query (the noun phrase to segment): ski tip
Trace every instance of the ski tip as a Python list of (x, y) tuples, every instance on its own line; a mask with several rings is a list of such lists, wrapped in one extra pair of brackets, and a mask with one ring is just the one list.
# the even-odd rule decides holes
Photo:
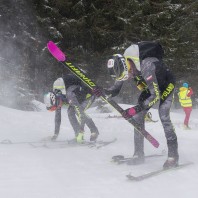
[(155, 148), (158, 148), (160, 144), (159, 143), (158, 141), (155, 141), (153, 145), (154, 145)]
[(158, 141), (151, 136), (147, 136), (147, 138), (150, 142), (155, 148), (158, 148), (160, 144), (159, 143)]
[(47, 44), (47, 47), (50, 53), (59, 61), (65, 61), (66, 59), (65, 55), (56, 45), (53, 41), (49, 41)]
[(157, 140), (152, 137), (148, 137), (150, 138), (147, 137), (147, 138), (151, 144), (156, 148), (158, 148), (160, 144), (159, 143)]
[(133, 176), (130, 174), (126, 175), (126, 177), (131, 181), (138, 181), (138, 178)]

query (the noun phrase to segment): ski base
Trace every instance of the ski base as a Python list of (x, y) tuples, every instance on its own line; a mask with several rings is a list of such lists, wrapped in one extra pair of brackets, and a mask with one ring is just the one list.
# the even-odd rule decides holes
[(146, 179), (151, 178), (155, 176), (159, 175), (163, 173), (169, 172), (171, 171), (180, 169), (193, 164), (193, 162), (186, 162), (188, 163), (184, 163), (172, 168), (166, 169), (162, 169), (154, 171), (138, 176), (134, 176), (130, 174), (126, 175), (127, 178), (131, 181), (141, 181)]
[[(133, 159), (132, 157), (127, 158), (122, 155), (117, 155), (112, 157), (112, 162), (116, 163), (117, 164), (124, 164), (133, 165), (133, 163), (131, 163)], [(146, 159), (149, 158), (162, 157), (165, 155), (163, 154), (154, 154), (150, 155), (146, 155), (144, 158)]]

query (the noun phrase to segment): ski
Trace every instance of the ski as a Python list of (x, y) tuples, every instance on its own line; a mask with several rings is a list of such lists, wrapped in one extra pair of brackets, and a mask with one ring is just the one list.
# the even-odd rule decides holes
[[(97, 85), (89, 78), (77, 67), (75, 66), (71, 63), (66, 61), (66, 56), (56, 45), (56, 44), (51, 41), (49, 41), (47, 45), (47, 47), (49, 51), (52, 55), (55, 58), (66, 68), (68, 69), (75, 75), (79, 78), (91, 89), (93, 89), (97, 87)], [(132, 118), (126, 120), (133, 125), (135, 129), (149, 141), (154, 147), (158, 148), (159, 146), (159, 142), (148, 132), (143, 128)], [(122, 115), (123, 111), (124, 111), (116, 102), (111, 99), (109, 99), (103, 94), (101, 97), (104, 101), (110, 105), (117, 111)]]
[[(13, 141), (9, 139), (5, 139), (0, 142), (0, 144), (12, 145), (21, 144), (43, 144), (47, 142), (52, 142), (50, 138), (46, 139), (42, 139), (37, 141)], [(66, 141), (63, 140), (61, 141), (62, 140), (56, 141), (56, 142), (62, 143)]]
[(87, 146), (91, 148), (93, 148), (93, 147), (97, 149), (104, 147), (117, 141), (117, 138), (114, 138), (114, 139), (107, 141), (102, 140), (94, 141), (85, 141), (82, 143), (77, 143), (75, 139), (74, 139), (67, 141), (69, 145), (78, 146)]
[(144, 174), (139, 176), (134, 176), (130, 174), (126, 175), (127, 178), (132, 181), (141, 181), (146, 179), (151, 178), (155, 176), (159, 175), (163, 173), (166, 173), (171, 171), (180, 169), (193, 164), (192, 162), (187, 162), (189, 163), (184, 163), (172, 168), (166, 169), (161, 169), (147, 173)]
[[(133, 165), (132, 160), (134, 159), (131, 157), (127, 158), (122, 155), (117, 155), (112, 157), (112, 162), (116, 163), (117, 164), (124, 164)], [(165, 155), (163, 154), (150, 154), (152, 155), (148, 155), (144, 156), (145, 159), (150, 158), (162, 157)]]
[(117, 141), (116, 137), (115, 139), (107, 141), (103, 141), (103, 140), (91, 142), (92, 141), (84, 141), (81, 143), (77, 143), (75, 139), (73, 139), (61, 142), (57, 141), (49, 142), (30, 143), (30, 145), (34, 148), (42, 148), (40, 147), (47, 148), (59, 148), (76, 147), (84, 147), (86, 146), (90, 148), (94, 148), (99, 149), (113, 143)]
[[(118, 118), (116, 119), (122, 118), (122, 116), (114, 115), (108, 115), (106, 118), (106, 119), (111, 118)], [(150, 122), (154, 123), (158, 122), (158, 120), (154, 120), (151, 118), (145, 118), (145, 122)]]
[[(96, 145), (97, 150), (98, 149), (106, 146), (117, 141), (117, 138), (114, 139), (110, 141), (101, 141), (95, 142), (99, 145)], [(94, 146), (95, 146), (95, 145), (94, 144)]]
[(108, 115), (106, 118), (106, 119), (111, 118), (124, 118), (122, 116), (114, 115)]

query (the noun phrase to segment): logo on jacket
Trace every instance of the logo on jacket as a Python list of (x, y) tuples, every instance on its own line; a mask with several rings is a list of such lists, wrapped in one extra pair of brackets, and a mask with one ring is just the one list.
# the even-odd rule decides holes
[(145, 79), (149, 81), (151, 80), (153, 79), (152, 75), (151, 74), (150, 76)]

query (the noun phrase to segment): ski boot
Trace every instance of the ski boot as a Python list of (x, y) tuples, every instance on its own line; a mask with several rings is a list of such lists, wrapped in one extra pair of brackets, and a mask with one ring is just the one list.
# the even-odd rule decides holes
[(51, 137), (51, 141), (56, 141), (56, 140), (58, 136), (59, 135), (55, 134)]
[(98, 137), (99, 133), (93, 132), (92, 132), (90, 137), (90, 141), (96, 141), (96, 140)]
[(127, 164), (130, 165), (139, 165), (144, 163), (145, 161), (145, 159), (144, 154), (140, 155), (134, 154), (132, 158), (130, 159), (132, 160), (127, 161)]
[(172, 157), (168, 157), (168, 158), (165, 162), (163, 166), (164, 169), (168, 169), (171, 168), (179, 166), (178, 165), (178, 158), (176, 157), (177, 158)]
[(84, 132), (79, 132), (76, 137), (76, 142), (79, 143), (83, 143), (84, 141)]
[(191, 130), (191, 128), (187, 125), (184, 124), (183, 128), (185, 129), (183, 130)]
[(168, 157), (164, 164), (163, 163), (163, 168), (166, 169), (167, 169), (171, 168), (176, 167), (178, 166), (179, 156), (178, 152), (178, 148), (177, 137), (176, 139), (167, 141), (168, 151)]

